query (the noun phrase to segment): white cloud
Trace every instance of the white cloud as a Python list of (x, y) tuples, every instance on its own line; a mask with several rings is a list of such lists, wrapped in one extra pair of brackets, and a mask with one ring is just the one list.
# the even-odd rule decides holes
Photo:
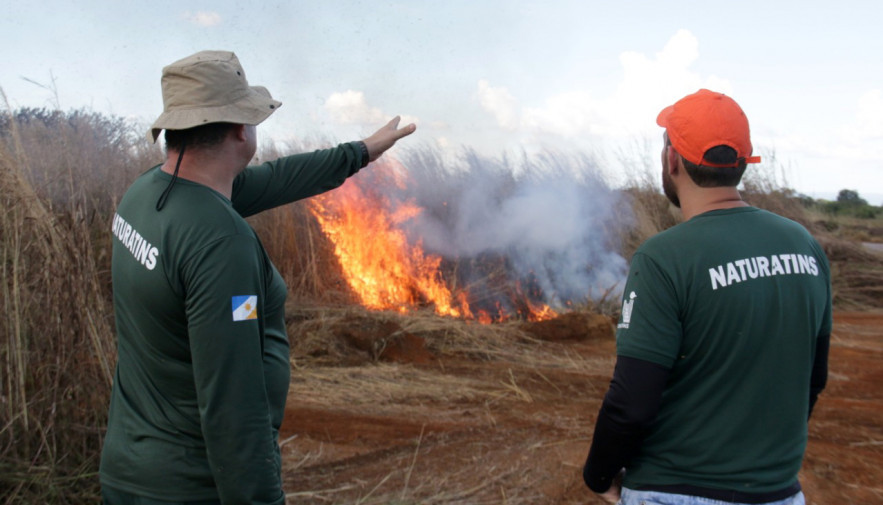
[(330, 113), (333, 120), (342, 124), (368, 124), (379, 123), (387, 119), (379, 108), (369, 106), (365, 99), (364, 93), (360, 91), (348, 90), (347, 91), (334, 93), (329, 96), (324, 105), (325, 109)]
[[(815, 197), (834, 198), (837, 190), (845, 188), (858, 189), (863, 197), (868, 194), (875, 205), (883, 198), (877, 189), (882, 187), (880, 177), (880, 161), (883, 157), (883, 89), (871, 89), (854, 97), (854, 111), (844, 111), (843, 116), (827, 117), (819, 116), (818, 121), (804, 126), (796, 125), (790, 129), (761, 127), (764, 144), (772, 145), (780, 163), (792, 168), (787, 175), (786, 184)], [(765, 156), (763, 160), (765, 165), (773, 160)], [(760, 145), (762, 155), (764, 146)]]
[(189, 22), (196, 25), (206, 27), (216, 26), (221, 23), (222, 19), (221, 15), (217, 12), (205, 11), (199, 11), (192, 13), (188, 11), (184, 14), (184, 18)]
[(588, 91), (571, 91), (549, 97), (545, 102), (544, 106), (536, 108), (525, 107), (523, 111), (522, 126), (528, 129), (567, 137), (578, 136), (587, 133), (598, 133), (600, 103), (592, 97)]
[(608, 111), (608, 119), (626, 128), (648, 123), (653, 124), (656, 112), (685, 95), (694, 92), (701, 87), (711, 87), (718, 91), (727, 91), (720, 88), (726, 83), (719, 79), (711, 78), (712, 83), (705, 84), (698, 73), (689, 69), (699, 56), (698, 41), (688, 30), (679, 30), (652, 59), (638, 52), (625, 52), (620, 55), (620, 62), (623, 68), (623, 79), (609, 103), (612, 109)]
[[(332, 93), (325, 101), (324, 108), (336, 123), (344, 125), (352, 125), (376, 127), (380, 127), (391, 119), (393, 115), (384, 113), (380, 108), (371, 106), (367, 103), (364, 93), (360, 91), (348, 90), (343, 92)], [(399, 127), (412, 123), (420, 124), (417, 117), (406, 115), (401, 115)]]
[(481, 106), (495, 117), (499, 126), (508, 130), (513, 130), (517, 128), (518, 124), (517, 100), (512, 95), (506, 87), (492, 87), (487, 80), (480, 80), (478, 83), (478, 96)]
[(874, 161), (875, 168), (883, 156), (883, 92), (879, 89), (873, 89), (859, 96), (856, 102), (856, 111), (853, 121), (837, 130), (838, 135), (828, 139), (823, 143), (828, 154), (834, 153), (841, 158), (856, 161)]
[(860, 140), (875, 140), (879, 141), (883, 140), (883, 92), (879, 89), (874, 89), (863, 94), (858, 101), (858, 109), (854, 134)]
[(655, 113), (683, 96), (704, 87), (729, 94), (732, 87), (727, 80), (714, 76), (702, 77), (690, 68), (699, 57), (699, 42), (693, 34), (686, 30), (680, 30), (671, 37), (662, 50), (652, 57), (633, 51), (624, 52), (619, 56), (623, 72), (622, 79), (613, 94), (603, 98), (595, 96), (587, 88), (571, 90), (547, 97), (538, 107), (523, 106), (505, 87), (491, 85), (485, 79), (478, 82), (478, 94), (482, 107), (495, 118), (499, 126), (508, 130), (519, 130), (530, 135), (553, 135), (568, 139), (596, 135), (629, 138), (640, 132), (655, 131)]

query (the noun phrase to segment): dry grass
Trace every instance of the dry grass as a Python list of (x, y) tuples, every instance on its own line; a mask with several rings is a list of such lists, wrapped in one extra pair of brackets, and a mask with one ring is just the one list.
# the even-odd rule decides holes
[(681, 221), (679, 212), (656, 187), (645, 183), (638, 183), (624, 190), (626, 197), (623, 202), (623, 211), (627, 216), (630, 211), (633, 218), (631, 225), (622, 229), (620, 249), (624, 257), (630, 258), (641, 244), (649, 238), (659, 232), (677, 224)]
[(808, 214), (798, 198), (798, 194), (788, 186), (785, 168), (780, 164), (774, 151), (762, 152), (763, 163), (759, 165), (749, 165), (743, 178), (743, 185), (742, 196), (749, 204), (775, 213), (798, 222), (811, 231), (815, 231)]
[[(2, 264), (0, 299), (4, 309), (4, 337), (0, 351), (4, 365), (2, 377), (2, 409), (0, 413), (0, 498), (6, 503), (81, 503), (94, 500), (97, 490), (97, 466), (115, 357), (107, 268), (109, 239), (108, 213), (114, 201), (103, 190), (107, 183), (102, 174), (116, 166), (100, 168), (107, 160), (108, 146), (100, 116), (21, 113), (16, 119), (7, 111), (1, 114), (2, 132), (0, 139), (0, 197), (4, 211), (0, 216), (0, 257)], [(110, 157), (119, 164), (116, 151)], [(124, 134), (113, 126), (114, 135)]]
[(883, 255), (869, 251), (859, 244), (834, 238), (827, 236), (823, 236), (820, 241), (831, 263), (832, 277), (832, 291), (835, 307), (842, 310), (853, 310), (857, 311), (878, 310), (883, 306)]
[[(404, 335), (414, 335), (424, 343), (429, 356), (457, 356), (480, 362), (489, 360), (517, 365), (583, 370), (594, 365), (581, 356), (561, 355), (561, 350), (552, 343), (540, 340), (530, 332), (532, 327), (544, 323), (526, 323), (518, 321), (490, 324), (483, 324), (438, 315), (426, 310), (402, 314), (394, 312), (375, 312), (356, 306), (306, 308), (288, 304), (288, 330), (292, 344), (292, 358), (295, 369), (328, 366), (357, 366), (381, 362), (384, 347)], [(605, 328), (594, 328), (587, 322), (577, 319), (577, 328), (585, 327), (585, 335), (604, 334)], [(612, 324), (608, 332), (612, 336)]]
[(422, 417), (429, 419), (445, 415), (437, 411), (439, 404), (451, 404), (463, 400), (489, 399), (500, 393), (500, 389), (488, 390), (483, 381), (448, 375), (442, 376), (437, 373), (399, 364), (379, 363), (371, 366), (337, 367), (300, 366), (293, 377), (290, 393), (305, 405), (346, 405), (356, 412), (364, 410), (383, 415), (385, 407), (397, 412), (401, 405), (409, 405), (412, 414), (424, 404), (432, 405), (432, 410), (426, 410)]

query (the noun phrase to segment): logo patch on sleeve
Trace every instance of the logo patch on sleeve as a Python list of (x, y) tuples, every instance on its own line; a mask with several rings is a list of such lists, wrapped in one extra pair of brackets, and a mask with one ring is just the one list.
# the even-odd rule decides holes
[(257, 319), (257, 307), (258, 299), (257, 295), (246, 295), (242, 296), (232, 296), (232, 318), (234, 322), (255, 319)]
[(627, 301), (625, 298), (623, 301), (622, 309), (621, 313), (622, 317), (622, 322), (617, 325), (617, 328), (628, 329), (633, 311), (634, 304), (636, 299), (637, 295), (633, 290), (629, 295)]

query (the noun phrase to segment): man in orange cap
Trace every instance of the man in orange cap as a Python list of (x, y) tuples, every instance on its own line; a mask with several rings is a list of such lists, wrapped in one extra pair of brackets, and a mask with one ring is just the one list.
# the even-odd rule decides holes
[(164, 111), (148, 133), (153, 140), (165, 129), (167, 160), (138, 177), (121, 200), (113, 220), (112, 274), (118, 357), (100, 469), (103, 504), (284, 505), (278, 437), (289, 386), (290, 363), (284, 313), (287, 287), (245, 217), (335, 188), (417, 128), (412, 124), (398, 129), (398, 116), (365, 140), (341, 144), (337, 147), (282, 158), (256, 166), (247, 166), (256, 153), (256, 127), (282, 105), (263, 87), (249, 85), (239, 61), (231, 51), (202, 51), (165, 67), (162, 76)]
[(723, 503), (792, 505), (805, 503), (797, 478), (807, 441), (807, 422), (813, 406), (826, 381), (829, 337), (832, 325), (829, 265), (821, 247), (800, 224), (745, 204), (737, 189), (747, 164), (761, 161), (753, 156), (748, 121), (742, 109), (730, 97), (704, 89), (683, 98), (660, 113), (656, 123), (665, 128), (661, 178), (666, 196), (683, 211), (684, 222), (649, 239), (637, 250), (631, 262), (617, 333), (617, 359), (611, 384), (598, 415), (593, 440), (583, 472), (587, 486), (612, 503), (635, 505), (642, 503), (691, 504)]

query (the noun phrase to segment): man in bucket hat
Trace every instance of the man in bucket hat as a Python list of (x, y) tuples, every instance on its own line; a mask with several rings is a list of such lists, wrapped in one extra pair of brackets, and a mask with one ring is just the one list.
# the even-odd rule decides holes
[(315, 152), (286, 157), (247, 168), (257, 149), (256, 126), (281, 106), (264, 87), (249, 86), (240, 63), (232, 52), (203, 51), (164, 67), (162, 78), (164, 110), (149, 132), (154, 142), (165, 129), (167, 160), (138, 177), (121, 200), (113, 221), (112, 279), (119, 354), (111, 398), (108, 429), (103, 448), (100, 475), (104, 503), (109, 505), (133, 503), (284, 504), (278, 440), (289, 383), (289, 351), (284, 314), (286, 285), (244, 217), (337, 187), (416, 128), (413, 124), (398, 129), (398, 116), (366, 139)]
[(728, 503), (804, 504), (797, 477), (807, 441), (807, 422), (813, 406), (826, 381), (829, 337), (832, 325), (829, 265), (821, 247), (800, 224), (745, 204), (736, 188), (748, 163), (760, 162), (752, 153), (748, 121), (741, 108), (728, 96), (703, 89), (662, 110), (656, 122), (665, 129), (662, 156), (662, 178), (665, 195), (683, 212), (684, 222), (645, 241), (632, 258), (616, 335), (617, 359), (610, 387), (600, 410), (584, 472), (585, 483), (609, 502), (685, 504)]

